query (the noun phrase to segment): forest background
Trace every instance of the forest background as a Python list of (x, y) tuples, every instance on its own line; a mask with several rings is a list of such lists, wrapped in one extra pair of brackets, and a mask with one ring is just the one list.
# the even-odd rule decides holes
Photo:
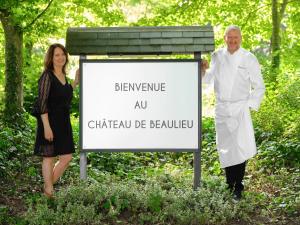
[[(163, 0), (33, 0), (0, 0), (0, 142), (0, 224), (300, 224), (300, 91), (300, 0)], [(57, 194), (55, 199), (50, 201), (41, 196), (40, 190), (42, 185), (40, 159), (32, 156), (36, 122), (29, 112), (37, 91), (37, 81), (43, 68), (43, 58), (48, 45), (57, 41), (64, 44), (67, 27), (134, 26), (187, 26), (209, 24), (214, 27), (216, 49), (223, 46), (223, 36), (225, 28), (232, 23), (241, 27), (243, 34), (242, 46), (255, 54), (260, 61), (267, 91), (259, 112), (252, 113), (258, 149), (258, 156), (248, 162), (246, 178), (246, 193), (243, 200), (235, 204), (226, 190), (215, 147), (214, 121), (210, 112), (214, 102), (212, 94), (203, 95), (204, 105), (202, 155), (202, 186), (197, 192), (192, 189), (193, 170), (191, 161), (194, 155), (186, 153), (89, 153), (88, 158), (88, 182), (79, 181), (79, 153), (75, 154), (69, 170), (56, 186)], [(79, 98), (77, 89), (72, 107), (72, 121), (76, 143), (78, 143), (78, 110)], [(78, 57), (71, 57), (69, 77), (71, 80), (78, 63)], [(190, 56), (172, 56), (177, 58)], [(202, 57), (209, 59), (209, 54)]]

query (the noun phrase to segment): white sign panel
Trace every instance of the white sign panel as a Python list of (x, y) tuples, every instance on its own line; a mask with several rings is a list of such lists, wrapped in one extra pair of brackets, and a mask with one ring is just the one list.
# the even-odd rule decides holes
[(198, 87), (198, 62), (194, 61), (106, 61), (90, 61), (82, 61), (81, 68), (81, 145), (82, 150), (94, 150), (109, 149), (113, 150), (128, 149), (183, 149), (198, 149), (199, 139), (199, 111), (198, 106), (199, 102)]

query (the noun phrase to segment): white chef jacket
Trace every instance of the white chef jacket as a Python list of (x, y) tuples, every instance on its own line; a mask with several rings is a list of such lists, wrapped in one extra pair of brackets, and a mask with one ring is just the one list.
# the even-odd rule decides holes
[(260, 66), (255, 56), (251, 53), (242, 48), (240, 48), (232, 54), (228, 53), (227, 48), (222, 48), (212, 54), (212, 59), (210, 65), (210, 70), (208, 70), (203, 78), (203, 83), (213, 83), (216, 99), (215, 115), (216, 133), (216, 142), (220, 160), (221, 166), (223, 168), (239, 164), (253, 157), (257, 153), (253, 127), (249, 108), (258, 110), (265, 91), (265, 88), (261, 72)]

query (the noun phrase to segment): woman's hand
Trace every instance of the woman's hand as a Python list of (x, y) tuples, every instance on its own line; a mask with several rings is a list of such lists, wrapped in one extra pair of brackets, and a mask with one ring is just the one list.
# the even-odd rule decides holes
[(75, 76), (75, 78), (72, 85), (73, 89), (75, 89), (75, 87), (79, 84), (80, 78), (80, 72), (79, 67), (76, 71)]
[(45, 139), (49, 141), (50, 142), (52, 142), (54, 137), (53, 138), (53, 133), (51, 128), (49, 127), (51, 126), (47, 126), (45, 127), (44, 128), (44, 135)]
[(50, 126), (49, 120), (48, 117), (48, 113), (43, 113), (45, 114), (41, 114), (41, 117), (44, 129), (44, 138), (50, 142), (52, 142), (54, 137), (52, 130)]

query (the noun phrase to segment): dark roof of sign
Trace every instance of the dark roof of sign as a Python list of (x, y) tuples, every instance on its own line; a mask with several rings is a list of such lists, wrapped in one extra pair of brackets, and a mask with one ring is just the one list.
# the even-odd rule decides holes
[(212, 26), (162, 26), (158, 27), (104, 27), (86, 28), (82, 27), (72, 28), (67, 29), (66, 48), (71, 55), (78, 55), (82, 54), (87, 55), (147, 55), (176, 54), (187, 54), (199, 52), (206, 53), (214, 51), (214, 35)]

